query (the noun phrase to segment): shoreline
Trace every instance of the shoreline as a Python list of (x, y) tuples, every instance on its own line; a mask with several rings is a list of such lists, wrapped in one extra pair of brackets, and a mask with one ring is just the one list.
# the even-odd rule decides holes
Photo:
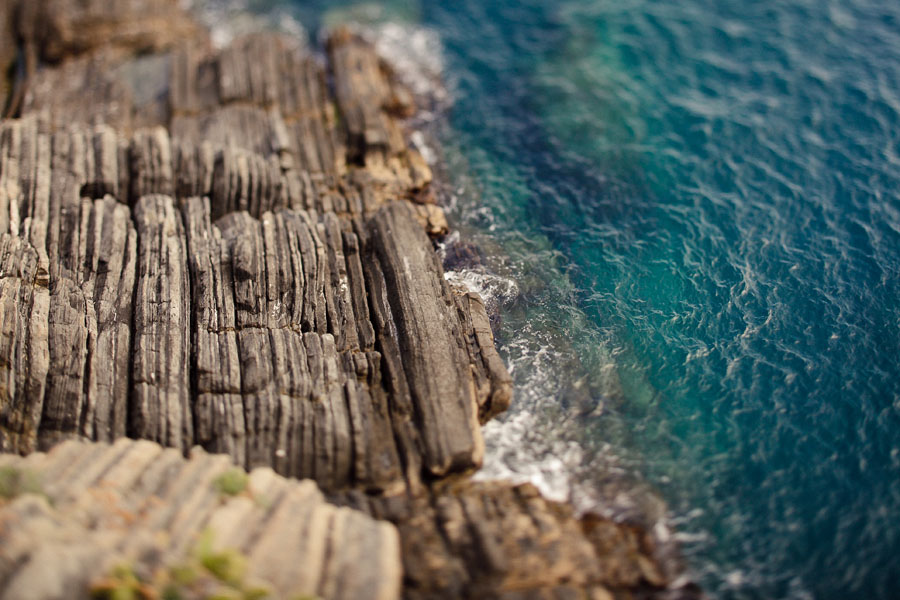
[[(583, 597), (696, 598), (693, 586), (671, 589), (679, 575), (659, 563), (648, 532), (592, 515), (576, 518), (571, 507), (544, 500), (532, 486), (471, 482), (483, 454), (480, 426), (510, 403), (511, 381), (493, 346), (488, 316), (479, 297), (448, 287), (429, 235), (447, 233), (446, 218), (430, 197), (431, 172), (401, 123), (413, 109), (410, 95), (368, 44), (348, 30), (334, 32), (327, 44), (328, 72), (278, 34), (251, 35), (216, 50), (198, 26), (166, 0), (144, 0), (157, 22), (142, 12), (84, 16), (58, 0), (50, 32), (34, 35), (23, 7), (16, 28), (30, 79), (17, 120), (2, 123), (3, 236), (11, 262), (0, 290), (10, 341), (1, 348), (11, 386), (0, 399), (0, 448), (28, 456), (71, 438), (110, 442), (126, 434), (190, 452), (195, 445), (226, 454), (245, 468), (270, 467), (285, 476), (314, 479), (331, 501), (372, 517), (399, 536), (398, 568), (403, 574), (403, 597), (549, 597), (565, 593)], [(345, 541), (333, 553), (360, 551), (359, 542)], [(40, 541), (23, 555), (40, 562)], [(327, 587), (304, 591), (349, 598)]]

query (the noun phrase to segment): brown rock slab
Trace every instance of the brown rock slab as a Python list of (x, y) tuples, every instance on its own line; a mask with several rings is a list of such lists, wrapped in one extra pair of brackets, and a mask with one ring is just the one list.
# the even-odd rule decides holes
[(180, 9), (178, 0), (47, 0), (32, 2), (28, 0), (13, 0), (13, 4), (18, 4), (19, 20), (19, 31), (27, 34), (26, 41), (38, 45), (42, 60), (56, 62), (101, 48), (113, 48), (132, 54), (146, 53), (170, 47), (184, 39), (198, 36), (200, 32), (195, 23)]
[(661, 598), (696, 600), (703, 596), (693, 585), (675, 587), (658, 565), (659, 548), (645, 529), (592, 515), (577, 518), (570, 506), (545, 500), (532, 484), (512, 485), (502, 482), (474, 482), (464, 480), (435, 486), (426, 493), (412, 497), (374, 498), (357, 493), (340, 495), (336, 500), (395, 524), (400, 532), (406, 581), (404, 595), (406, 599), (475, 598), (612, 598), (616, 599)]

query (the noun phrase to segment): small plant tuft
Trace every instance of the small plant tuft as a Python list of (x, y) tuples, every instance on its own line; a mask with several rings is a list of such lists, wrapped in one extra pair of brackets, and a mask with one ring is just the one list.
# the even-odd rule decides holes
[(271, 597), (271, 591), (267, 588), (263, 586), (248, 587), (244, 591), (244, 600), (265, 600)]
[(249, 477), (245, 471), (237, 467), (232, 467), (220, 475), (214, 480), (213, 484), (220, 493), (227, 496), (237, 496), (247, 489), (249, 482)]
[(24, 494), (30, 493), (44, 495), (43, 490), (38, 477), (33, 472), (16, 467), (9, 466), (0, 468), (0, 499), (10, 500)]
[(159, 570), (150, 584), (140, 579), (129, 566), (116, 566), (109, 575), (95, 582), (91, 588), (91, 598), (98, 600), (262, 600), (274, 597), (272, 591), (264, 586), (246, 581), (247, 558), (235, 549), (216, 550), (214, 546), (214, 533), (208, 528), (199, 537), (192, 551), (183, 563)]
[(129, 565), (116, 565), (108, 576), (94, 583), (90, 590), (90, 597), (95, 600), (155, 600), (157, 596), (151, 587), (140, 580)]
[(187, 599), (178, 584), (170, 583), (164, 586), (160, 597), (163, 600), (187, 600)]
[(217, 579), (222, 582), (234, 586), (239, 585), (243, 578), (246, 570), (246, 563), (244, 557), (234, 550), (224, 550), (206, 554), (201, 557), (201, 562), (205, 569)]

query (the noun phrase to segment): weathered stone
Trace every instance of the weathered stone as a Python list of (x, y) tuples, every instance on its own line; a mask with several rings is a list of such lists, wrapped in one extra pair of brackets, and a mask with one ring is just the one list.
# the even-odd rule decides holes
[[(116, 193), (118, 184), (116, 135), (111, 130), (79, 131), (55, 137), (52, 162), (49, 137), (38, 135), (32, 121), (19, 128), (14, 122), (2, 127), (6, 156), (1, 160), (5, 224), (8, 231), (23, 234), (31, 242), (37, 258), (32, 279), (50, 302), (36, 306), (32, 318), (46, 334), (30, 343), (31, 350), (50, 359), (45, 385), (38, 386), (29, 401), (41, 409), (40, 440), (46, 446), (61, 436), (82, 435), (95, 439), (111, 439), (124, 434), (126, 403), (113, 401), (127, 396), (130, 355), (131, 308), (136, 237), (127, 207), (118, 204), (107, 192)], [(20, 386), (14, 392), (24, 398), (25, 388)]]
[[(247, 573), (238, 584), (265, 586), (275, 598), (306, 597), (391, 600), (400, 597), (402, 570), (397, 530), (388, 523), (375, 520), (358, 511), (328, 504), (313, 482), (282, 479), (267, 468), (255, 469), (241, 489), (225, 490), (220, 482), (230, 471), (229, 461), (195, 449), (187, 461), (177, 452), (146, 441), (122, 440), (113, 445), (70, 442), (55, 447), (50, 453), (9, 461), (3, 466), (34, 477), (42, 494), (28, 493), (0, 501), (0, 599), (32, 598), (38, 600), (85, 597), (120, 565), (129, 564), (158, 594), (164, 586), (157, 574), (205, 559), (204, 552), (231, 552), (247, 560)], [(200, 598), (187, 584), (182, 584), (180, 597)], [(212, 543), (209, 550), (198, 549), (205, 536)], [(199, 578), (203, 567), (196, 567)]]
[(178, 8), (178, 0), (91, 0), (75, 2), (71, 0), (44, 0), (40, 2), (18, 0), (20, 21), (19, 30), (30, 33), (33, 39), (27, 40), (38, 45), (42, 60), (55, 62), (101, 48), (113, 48), (132, 54), (148, 53), (170, 47), (184, 39), (199, 36), (199, 29), (189, 17)]
[(0, 115), (3, 115), (13, 90), (8, 75), (13, 68), (18, 53), (18, 49), (15, 39), (17, 31), (14, 23), (16, 16), (16, 3), (8, 1), (0, 4)]
[(480, 423), (485, 423), (509, 408), (512, 398), (512, 382), (510, 374), (494, 349), (490, 323), (482, 299), (478, 295), (471, 292), (459, 292), (456, 296), (458, 314), (465, 333), (466, 348), (472, 370), (472, 375)]
[(446, 235), (449, 231), (449, 227), (444, 210), (434, 204), (417, 205), (412, 208), (414, 208), (416, 218), (429, 235), (436, 237), (440, 237)]
[(224, 146), (232, 146), (267, 157), (275, 154), (281, 167), (298, 169), (314, 174), (335, 175), (343, 172), (345, 162), (322, 70), (304, 48), (288, 37), (268, 34), (240, 38), (217, 54), (202, 53), (190, 48), (180, 51), (175, 58), (175, 76), (169, 92), (174, 116), (172, 127), (174, 138), (196, 142), (205, 141)]
[(170, 139), (167, 131), (161, 127), (138, 131), (132, 139), (129, 150), (130, 170), (130, 199), (135, 203), (148, 194), (159, 194), (171, 196), (174, 192), (175, 178), (173, 171), (173, 155)]
[(82, 56), (66, 62), (55, 69), (39, 69), (29, 78), (21, 112), (25, 115), (37, 116), (45, 128), (52, 130), (65, 128), (74, 124), (91, 126), (105, 123), (125, 132), (132, 131), (135, 110), (132, 91), (122, 79), (116, 76), (116, 69), (121, 63), (121, 58), (106, 52)]
[(5, 233), (0, 235), (0, 387), (0, 450), (24, 453), (35, 450), (50, 360), (47, 345), (48, 331), (47, 323), (50, 301), (49, 291), (37, 276), (39, 266), (37, 251), (25, 240)]
[(424, 445), (424, 466), (433, 475), (439, 476), (454, 471), (480, 466), (483, 454), (483, 443), (477, 418), (478, 407), (471, 391), (468, 357), (459, 341), (462, 334), (459, 321), (453, 308), (453, 299), (432, 246), (413, 216), (413, 210), (405, 203), (393, 203), (382, 208), (369, 223), (372, 262), (377, 265), (373, 278), (387, 300), (388, 315), (384, 315), (378, 334), (385, 337), (392, 334), (387, 327), (396, 327), (396, 341), (402, 370), (406, 379), (417, 427), (421, 432)]
[(367, 161), (378, 160), (382, 162), (391, 155), (406, 148), (396, 124), (383, 110), (388, 103), (391, 93), (389, 84), (377, 55), (370, 51), (369, 46), (348, 29), (340, 29), (333, 33), (329, 41), (329, 55), (335, 80), (335, 91), (348, 141), (348, 161), (364, 165)]
[(198, 400), (195, 410), (197, 442), (212, 450), (228, 452), (240, 463), (273, 465), (281, 473), (314, 478), (326, 488), (342, 488), (352, 483), (376, 490), (402, 485), (403, 473), (393, 442), (386, 408), (373, 404), (371, 385), (380, 385), (376, 377), (361, 385), (353, 355), (360, 350), (358, 334), (360, 328), (374, 338), (369, 320), (357, 323), (343, 244), (346, 238), (359, 253), (355, 235), (341, 230), (340, 222), (333, 215), (316, 225), (307, 213), (287, 210), (264, 214), (259, 221), (244, 213), (232, 213), (212, 224), (208, 199), (187, 199), (184, 208), (192, 276), (195, 372)]
[(129, 435), (157, 441), (165, 445), (187, 450), (193, 443), (193, 421), (190, 401), (192, 393), (189, 372), (190, 291), (185, 237), (181, 219), (169, 196), (149, 195), (140, 199), (135, 206), (134, 219), (138, 236), (138, 249), (133, 326), (132, 387), (128, 431)]
[(40, 445), (46, 448), (63, 438), (74, 436), (111, 441), (126, 434), (127, 403), (117, 399), (127, 399), (131, 362), (132, 297), (135, 280), (137, 237), (128, 207), (107, 196), (101, 200), (82, 199), (80, 211), (72, 213), (62, 229), (75, 233), (62, 239), (67, 243), (61, 250), (61, 267), (50, 288), (49, 347), (50, 364), (40, 429)]
[(406, 581), (404, 595), (406, 599), (475, 598), (663, 598), (695, 600), (702, 596), (693, 585), (673, 589), (657, 568), (658, 548), (650, 536), (639, 527), (618, 523), (593, 515), (577, 518), (569, 506), (545, 500), (533, 486), (463, 481), (434, 487), (427, 494), (417, 497), (371, 497), (356, 492), (339, 496), (336, 500), (378, 518), (393, 522), (400, 532)]

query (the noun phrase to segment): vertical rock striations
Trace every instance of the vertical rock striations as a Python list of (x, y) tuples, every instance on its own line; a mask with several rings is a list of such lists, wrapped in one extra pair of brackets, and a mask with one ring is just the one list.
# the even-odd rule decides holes
[(37, 251), (26, 240), (5, 233), (0, 235), (0, 378), (0, 451), (27, 452), (35, 450), (49, 367), (48, 334), (48, 319), (50, 299), (45, 280), (41, 281), (38, 276), (39, 263)]
[(397, 355), (398, 370), (402, 370), (407, 385), (396, 391), (398, 396), (408, 396), (415, 422), (424, 442), (424, 467), (435, 476), (479, 466), (483, 455), (483, 447), (477, 418), (478, 404), (473, 392), (472, 372), (459, 320), (453, 306), (453, 298), (443, 277), (437, 256), (429, 246), (424, 232), (416, 225), (411, 209), (403, 203), (393, 203), (379, 210), (369, 223), (369, 242), (372, 247), (372, 262), (376, 267), (371, 277), (375, 299), (386, 310), (380, 315), (378, 333), (383, 337), (391, 337), (396, 347), (390, 350)]
[(137, 285), (134, 293), (135, 305), (133, 318), (134, 336), (132, 354), (132, 385), (129, 400), (129, 435), (150, 440), (185, 451), (195, 444), (191, 406), (190, 345), (190, 289), (186, 253), (186, 241), (181, 219), (171, 197), (152, 194), (141, 197), (135, 207), (134, 216), (138, 237)]
[[(137, 114), (92, 112), (98, 101), (79, 92), (86, 85), (102, 95), (96, 77), (116, 79), (101, 102), (117, 103), (112, 90), (133, 85), (127, 73), (137, 59), (116, 51), (112, 71), (79, 74), (74, 88), (66, 66), (110, 49), (110, 45), (86, 49), (41, 76), (60, 84), (45, 88), (31, 81), (21, 119), (0, 124), (0, 227), (22, 258), (8, 275), (7, 355), (29, 368), (9, 370), (22, 381), (6, 387), (3, 414), (4, 449), (27, 452), (72, 436), (105, 442), (127, 434), (186, 450), (195, 445), (226, 453), (247, 468), (265, 465), (287, 475), (313, 478), (326, 489), (400, 490), (427, 478), (478, 467), (483, 452), (478, 417), (487, 395), (508, 399), (510, 383), (490, 340), (457, 305), (467, 295), (449, 288), (413, 207), (386, 192), (410, 181), (399, 123), (378, 105), (378, 120), (394, 131), (394, 144), (379, 147), (378, 186), (365, 167), (347, 167), (345, 137), (319, 67), (299, 44), (276, 35), (255, 35), (216, 52), (201, 44), (173, 47), (166, 55), (171, 65), (170, 118), (131, 132)], [(382, 70), (373, 68), (340, 85), (345, 110), (351, 94), (391, 87)], [(370, 48), (345, 31), (330, 51), (379, 65)], [(346, 59), (335, 67), (338, 79), (348, 79)], [(386, 160), (396, 168), (386, 181)], [(36, 306), (23, 315), (23, 301)]]

